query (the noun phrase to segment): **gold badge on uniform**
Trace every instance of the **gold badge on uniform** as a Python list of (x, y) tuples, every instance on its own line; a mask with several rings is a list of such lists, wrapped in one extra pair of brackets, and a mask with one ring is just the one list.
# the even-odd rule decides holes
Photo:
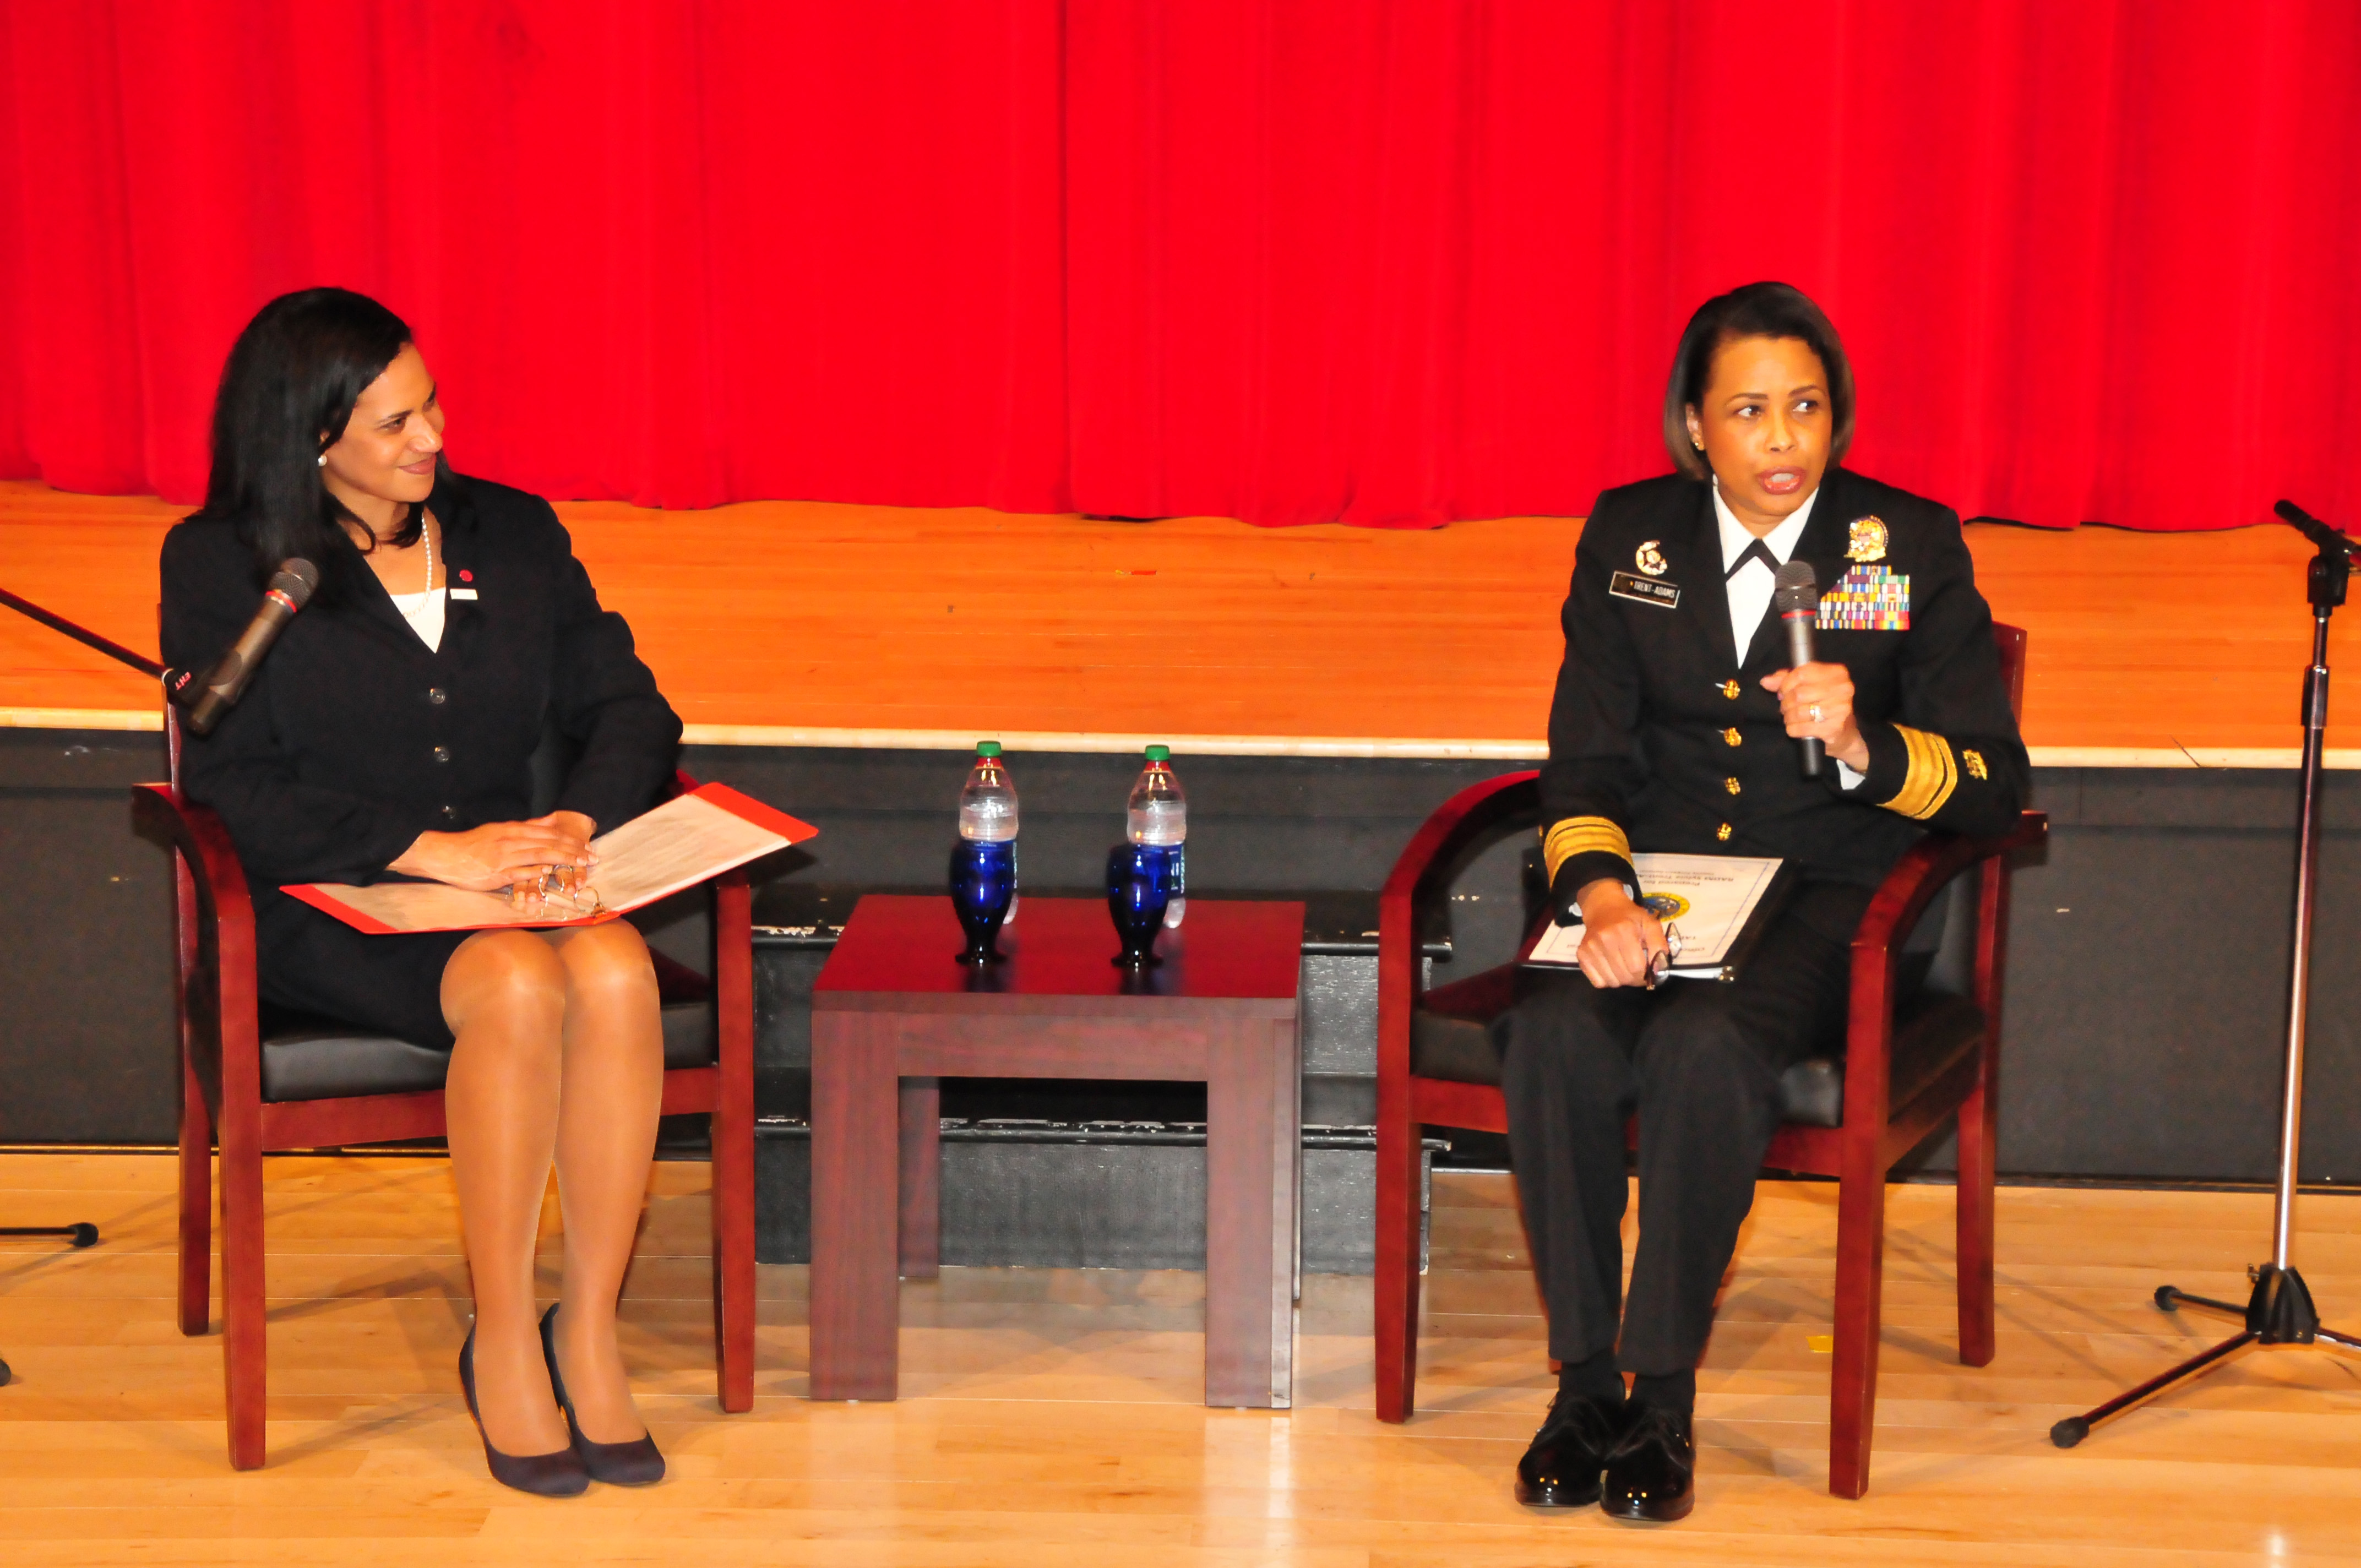
[(1872, 515), (1853, 520), (1849, 526), (1849, 543), (1846, 558), (1857, 562), (1876, 562), (1885, 559), (1888, 541), (1887, 526), (1878, 517)]
[(1652, 577), (1662, 576), (1668, 568), (1668, 564), (1660, 548), (1660, 540), (1649, 540), (1640, 544), (1635, 554), (1636, 565), (1641, 572)]
[(1971, 777), (1978, 780), (1987, 780), (1989, 776), (1987, 766), (1983, 759), (1978, 751), (1971, 749), (1962, 749), (1961, 755), (1967, 771)]

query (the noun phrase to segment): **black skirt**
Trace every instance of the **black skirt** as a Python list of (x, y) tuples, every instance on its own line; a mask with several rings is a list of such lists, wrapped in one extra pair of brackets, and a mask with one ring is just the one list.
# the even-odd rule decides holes
[(324, 913), (273, 889), (257, 888), (257, 963), (261, 1001), (280, 1010), (325, 1016), (429, 1048), (448, 1051), (456, 1044), (443, 1014), (440, 993), (444, 970), (454, 952), (474, 933), (466, 931), (380, 935), (362, 933)]

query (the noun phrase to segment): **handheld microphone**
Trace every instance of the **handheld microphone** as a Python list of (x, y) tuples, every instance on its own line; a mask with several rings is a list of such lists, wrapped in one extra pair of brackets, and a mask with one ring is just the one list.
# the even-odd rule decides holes
[(310, 561), (291, 557), (275, 573), (250, 623), (227, 652), (200, 679), (180, 671), (167, 672), (164, 682), (172, 699), (187, 706), (184, 728), (199, 736), (206, 735), (241, 696), (276, 637), (310, 599), (318, 584), (318, 570)]
[[(1776, 569), (1773, 606), (1782, 619), (1787, 634), (1790, 669), (1812, 663), (1814, 658), (1814, 629), (1819, 603), (1816, 574), (1809, 562), (1795, 558)], [(1805, 736), (1798, 740), (1801, 773), (1805, 778), (1817, 778), (1821, 773), (1824, 747), (1819, 740)]]

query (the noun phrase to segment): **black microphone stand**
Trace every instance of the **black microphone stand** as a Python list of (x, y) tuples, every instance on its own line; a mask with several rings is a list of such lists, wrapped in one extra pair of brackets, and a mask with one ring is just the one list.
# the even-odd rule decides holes
[(2361, 543), (2328, 527), (2284, 499), (2274, 510), (2314, 543), (2318, 552), (2308, 571), (2308, 598), (2314, 620), (2313, 646), (2302, 696), (2303, 744), (2290, 1009), (2272, 1260), (2248, 1269), (2254, 1288), (2246, 1305), (2192, 1295), (2168, 1284), (2158, 1288), (2153, 1300), (2159, 1310), (2173, 1312), (2181, 1303), (2245, 1319), (2243, 1331), (2085, 1413), (2056, 1422), (2049, 1435), (2058, 1448), (2073, 1448), (2099, 1423), (2222, 1362), (2249, 1345), (2312, 1344), (2317, 1340), (2361, 1351), (2361, 1338), (2323, 1328), (2308, 1288), (2290, 1261), (2292, 1214), (2297, 1190), (2313, 916), (2318, 884), (2321, 793), (2329, 688), (2328, 637), (2331, 616), (2345, 600), (2355, 556)]
[[(0, 603), (148, 675), (163, 678), (170, 674), (166, 667), (2, 588)], [(83, 1222), (63, 1226), (38, 1227), (0, 1227), (0, 1236), (53, 1236), (69, 1238), (74, 1249), (88, 1248), (101, 1239), (96, 1225)], [(5, 1361), (0, 1361), (0, 1387), (10, 1382), (13, 1375)]]

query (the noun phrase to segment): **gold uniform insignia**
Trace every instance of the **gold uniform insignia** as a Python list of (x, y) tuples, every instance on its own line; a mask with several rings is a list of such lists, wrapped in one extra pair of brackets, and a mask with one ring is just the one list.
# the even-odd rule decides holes
[(1636, 565), (1641, 572), (1652, 577), (1661, 576), (1668, 570), (1668, 564), (1660, 548), (1660, 540), (1650, 540), (1640, 544), (1635, 554)]
[(1967, 772), (1971, 777), (1979, 780), (1988, 780), (1989, 774), (1985, 762), (1979, 752), (1971, 749), (1962, 749), (1961, 755)]
[(1853, 520), (1849, 526), (1849, 543), (1846, 558), (1855, 562), (1878, 562), (1886, 558), (1888, 533), (1886, 526), (1879, 517), (1872, 515)]

